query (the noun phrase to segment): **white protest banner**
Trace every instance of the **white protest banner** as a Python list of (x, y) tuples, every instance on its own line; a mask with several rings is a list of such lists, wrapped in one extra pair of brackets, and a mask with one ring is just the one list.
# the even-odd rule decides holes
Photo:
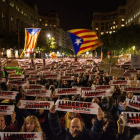
[(66, 100), (57, 100), (56, 104), (55, 102), (56, 108), (56, 110), (60, 111), (73, 112), (77, 113), (92, 114), (98, 114), (98, 108), (99, 108), (98, 104), (95, 103), (85, 102), (72, 101)]
[(109, 63), (100, 63), (99, 70), (105, 70), (103, 71), (107, 73), (110, 72), (111, 64)]
[(26, 95), (27, 96), (36, 96), (40, 97), (38, 96), (45, 97), (50, 97), (50, 93), (51, 91), (50, 90), (36, 89), (25, 89)]
[(35, 82), (38, 81), (42, 80), (38, 77), (30, 77), (32, 78), (27, 78), (28, 81), (34, 82), (35, 80)]
[(110, 76), (121, 77), (123, 77), (124, 71), (123, 69), (117, 68), (111, 68)]
[(29, 85), (23, 88), (26, 89), (40, 89), (38, 90), (42, 89), (46, 89), (44, 85), (32, 84)]
[(23, 108), (30, 109), (40, 109), (49, 110), (49, 109), (53, 104), (54, 106), (54, 101), (45, 101), (31, 100), (20, 100), (20, 104), (19, 108), (25, 109)]
[(29, 82), (27, 81), (14, 80), (8, 80), (8, 84), (7, 82), (8, 85), (19, 86), (17, 87), (21, 86), (22, 86), (22, 87), (27, 85)]
[(18, 60), (7, 60), (7, 66), (9, 66), (12, 67), (10, 66), (14, 67), (18, 67)]
[(71, 95), (80, 94), (81, 93), (81, 89), (76, 87), (72, 87), (74, 88), (59, 88), (55, 89), (56, 93), (56, 95)]
[(138, 87), (122, 87), (122, 91), (125, 92), (131, 92), (136, 93), (140, 93), (140, 88)]
[(0, 140), (41, 140), (42, 138), (42, 134), (43, 136), (42, 132), (0, 132)]
[(127, 106), (135, 109), (140, 110), (140, 102), (137, 102), (137, 101), (126, 98), (126, 104)]
[(82, 91), (82, 97), (90, 98), (97, 97), (108, 96), (112, 96), (111, 90), (109, 88), (108, 90), (96, 91), (93, 90), (89, 91)]
[(96, 88), (92, 87), (80, 87), (81, 89), (81, 91), (85, 91), (94, 90)]
[(110, 85), (131, 85), (130, 80), (110, 80)]
[(62, 80), (67, 80), (65, 81), (69, 80), (72, 81), (70, 80), (74, 80), (74, 76), (62, 76)]
[(131, 55), (131, 68), (140, 68), (140, 55)]
[(123, 125), (131, 127), (139, 127), (140, 125), (140, 113), (138, 112), (122, 112), (122, 115), (124, 116), (121, 117), (123, 121)]
[(126, 70), (126, 73), (133, 74), (138, 74), (139, 72), (139, 70)]
[(0, 99), (15, 99), (16, 96), (18, 92), (14, 91), (0, 91)]
[(113, 91), (114, 90), (114, 86), (106, 85), (95, 85), (94, 87), (96, 91), (99, 90), (105, 90), (109, 89)]
[(13, 74), (9, 74), (8, 77), (10, 79), (24, 79), (24, 75), (19, 75)]
[(47, 75), (43, 75), (43, 78), (46, 79), (60, 79), (60, 75), (58, 74), (49, 74)]
[(74, 72), (76, 74), (83, 73), (87, 70), (85, 69), (75, 69)]
[(23, 69), (30, 68), (30, 65), (21, 65), (20, 68)]
[(140, 102), (140, 96), (136, 96), (135, 94), (134, 99), (135, 101)]
[(25, 75), (34, 76), (38, 76), (39, 74), (40, 73), (33, 71), (35, 72), (26, 72)]
[(9, 115), (13, 114), (14, 109), (14, 105), (0, 105), (0, 115)]

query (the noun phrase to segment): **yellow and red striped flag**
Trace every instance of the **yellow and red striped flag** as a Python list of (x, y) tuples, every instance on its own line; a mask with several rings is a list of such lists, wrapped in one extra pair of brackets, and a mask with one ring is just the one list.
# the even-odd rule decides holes
[(90, 30), (86, 29), (72, 29), (74, 30), (69, 30), (68, 32), (70, 36), (71, 40), (75, 53), (75, 55), (80, 55), (82, 53), (89, 51), (94, 50), (98, 47), (104, 44), (98, 39), (98, 38), (96, 33)]
[(36, 48), (37, 40), (41, 29), (39, 28), (25, 28), (25, 41), (24, 48), (30, 50), (29, 52), (30, 52), (34, 51), (32, 50)]

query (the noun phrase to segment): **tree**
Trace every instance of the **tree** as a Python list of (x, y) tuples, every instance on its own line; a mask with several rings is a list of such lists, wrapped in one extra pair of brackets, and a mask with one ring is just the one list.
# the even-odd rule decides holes
[(122, 28), (117, 30), (116, 33), (109, 34), (105, 34), (101, 36), (101, 39), (103, 43), (103, 50), (104, 54), (107, 54), (108, 51), (113, 52), (115, 50), (117, 53), (118, 54), (122, 53), (123, 50), (124, 54), (126, 52), (130, 50), (131, 50), (132, 46), (136, 46), (136, 50), (139, 51), (140, 47), (140, 25), (136, 24), (131, 24), (130, 26), (126, 26)]

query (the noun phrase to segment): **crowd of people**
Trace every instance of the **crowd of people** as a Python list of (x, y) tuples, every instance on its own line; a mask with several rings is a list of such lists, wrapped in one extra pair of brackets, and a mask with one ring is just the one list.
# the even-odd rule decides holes
[[(60, 88), (85, 87), (93, 87), (96, 85), (111, 85), (110, 80), (140, 80), (140, 75), (137, 73), (130, 77), (118, 77), (110, 76), (109, 73), (103, 71), (99, 69), (100, 63), (93, 61), (89, 63), (87, 62), (81, 63), (77, 61), (68, 61), (70, 62), (64, 61), (58, 62), (51, 66), (50, 65), (48, 70), (52, 72), (56, 72), (56, 70), (59, 70), (60, 79), (47, 79), (43, 78), (43, 74), (39, 74), (31, 77), (35, 77), (40, 78), (40, 80), (34, 81), (28, 81), (28, 84), (25, 86), (14, 86), (7, 81), (13, 80), (9, 78), (9, 74), (6, 68), (1, 66), (0, 79), (5, 79), (5, 81), (1, 81), (0, 89), (3, 91), (17, 91), (18, 93), (15, 98), (15, 100), (11, 99), (0, 99), (1, 102), (0, 105), (14, 105), (15, 107), (14, 112), (10, 115), (6, 115), (0, 114), (0, 132), (42, 132), (41, 140), (87, 140), (85, 139), (92, 140), (140, 140), (140, 136), (138, 135), (140, 132), (140, 127), (130, 127), (124, 125), (124, 121), (122, 116), (122, 112), (140, 112), (137, 109), (131, 108), (126, 105), (126, 98), (130, 99), (134, 99), (135, 92), (123, 92), (121, 85), (113, 85), (114, 88), (111, 96), (103, 96), (90, 98), (82, 97), (82, 93), (77, 94), (73, 95), (56, 95), (56, 89)], [(89, 114), (70, 112), (60, 111), (56, 111), (55, 105), (51, 106), (49, 110), (45, 110), (41, 108), (37, 109), (20, 109), (20, 100), (27, 100), (50, 101), (54, 101), (55, 104), (57, 99), (65, 100), (78, 101), (95, 103), (99, 106), (98, 110), (98, 114)], [(46, 89), (51, 91), (50, 97), (34, 96), (26, 96), (25, 91), (25, 87), (28, 88), (32, 85), (43, 85)], [(72, 66), (77, 66), (76, 69), (84, 69), (84, 66), (88, 66), (92, 67), (84, 72), (74, 73), (74, 69), (71, 69), (71, 73), (66, 73), (68, 72), (63, 70)], [(25, 81), (31, 76), (26, 73), (26, 69), (22, 68), (22, 74), (25, 77), (20, 80)], [(73, 76), (73, 80), (65, 80), (61, 79), (61, 75), (69, 76)], [(39, 71), (40, 68), (37, 68), (34, 62), (34, 71)], [(95, 72), (97, 74), (90, 74), (91, 72), (94, 73)], [(139, 85), (134, 85), (137, 87)], [(30, 65), (30, 63), (27, 64)], [(46, 65), (47, 68), (47, 62)]]

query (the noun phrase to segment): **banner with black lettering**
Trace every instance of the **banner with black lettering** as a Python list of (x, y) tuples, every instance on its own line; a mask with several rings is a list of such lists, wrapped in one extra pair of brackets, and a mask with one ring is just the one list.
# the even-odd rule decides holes
[(14, 109), (14, 105), (0, 105), (0, 115), (9, 115), (13, 114)]
[(47, 79), (60, 79), (60, 75), (58, 74), (47, 74), (49, 75), (46, 74), (42, 76), (44, 77), (42, 78)]
[(75, 101), (63, 100), (57, 100), (56, 104), (55, 102), (56, 108), (56, 110), (60, 111), (73, 112), (77, 113), (92, 114), (98, 114), (98, 108), (99, 108), (98, 104), (94, 103), (86, 102)]
[(75, 69), (74, 72), (74, 74), (85, 73), (86, 69)]
[(42, 134), (43, 136), (42, 132), (0, 132), (0, 140), (41, 140), (42, 138)]
[(123, 86), (122, 89), (123, 92), (129, 92), (136, 93), (140, 93), (140, 88), (138, 87), (129, 87)]
[(19, 108), (25, 109), (23, 108), (28, 109), (40, 109), (49, 110), (49, 109), (53, 104), (54, 106), (54, 101), (44, 101), (30, 100), (20, 100), (20, 104)]
[(121, 118), (123, 122), (123, 125), (131, 127), (139, 127), (140, 125), (140, 113), (138, 112), (122, 112), (122, 116), (123, 115)]
[(134, 99), (136, 102), (140, 102), (140, 96), (136, 96), (135, 94)]
[(38, 96), (45, 97), (50, 97), (50, 93), (51, 91), (50, 90), (36, 89), (25, 89), (26, 94), (24, 95), (29, 96), (37, 96), (40, 97)]
[(81, 87), (81, 92), (84, 91), (95, 90), (94, 87)]
[(126, 104), (127, 106), (135, 109), (140, 110), (140, 102), (126, 98)]
[(20, 86), (23, 87), (29, 84), (29, 82), (28, 81), (14, 80), (8, 80), (7, 84), (10, 85), (20, 87)]
[(24, 79), (24, 75), (21, 75), (11, 74), (7, 76), (9, 77), (7, 78), (14, 79)]
[(130, 80), (110, 80), (110, 85), (131, 85)]
[(99, 90), (106, 90), (110, 89), (110, 90), (114, 91), (114, 86), (106, 85), (94, 85), (93, 87), (96, 91)]
[(59, 88), (55, 89), (56, 93), (56, 95), (71, 95), (80, 94), (81, 93), (81, 89), (76, 87), (72, 87), (74, 88)]
[(108, 89), (109, 90), (95, 91), (94, 90), (88, 91), (82, 91), (82, 97), (85, 98), (83, 97), (90, 98), (97, 97), (108, 96), (112, 96), (112, 90)]
[(74, 80), (74, 76), (62, 76), (62, 80), (67, 80), (65, 81), (69, 80), (72, 81), (70, 80)]
[(14, 91), (0, 91), (0, 99), (15, 99), (16, 96), (18, 92)]

